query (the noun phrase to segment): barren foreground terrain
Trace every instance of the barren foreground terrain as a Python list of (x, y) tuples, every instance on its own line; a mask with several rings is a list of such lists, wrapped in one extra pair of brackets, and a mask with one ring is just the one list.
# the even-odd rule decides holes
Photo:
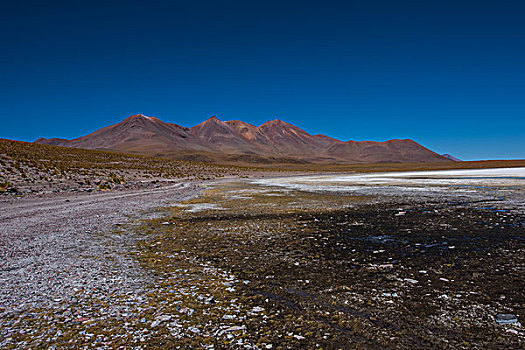
[(182, 181), (165, 187), (143, 190), (21, 199), (9, 197), (1, 202), (1, 226), (0, 348), (295, 348), (353, 349), (358, 348), (524, 348), (525, 330), (521, 325), (525, 311), (525, 235), (525, 177), (521, 169), (477, 172), (309, 176), (256, 179), (235, 179), (200, 182), (201, 193), (194, 182)]

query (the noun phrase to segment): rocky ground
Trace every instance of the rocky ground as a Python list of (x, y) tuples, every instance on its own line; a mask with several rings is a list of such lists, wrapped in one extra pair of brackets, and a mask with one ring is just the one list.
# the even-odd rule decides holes
[[(435, 197), (392, 197), (384, 198), (275, 190), (271, 188), (248, 188), (244, 185), (224, 184), (173, 210), (168, 225), (149, 223), (158, 234), (152, 243), (145, 242), (145, 264), (160, 273), (168, 273), (181, 255), (228, 271), (240, 281), (235, 290), (235, 299), (262, 311), (258, 316), (237, 310), (223, 327), (245, 327), (232, 335), (232, 340), (248, 340), (258, 348), (323, 348), (327, 349), (374, 348), (523, 348), (525, 333), (518, 320), (524, 312), (524, 218), (521, 208), (512, 208), (518, 202), (494, 198), (489, 194), (478, 193), (471, 202), (452, 194)], [(196, 314), (194, 322), (225, 323), (209, 306), (203, 314)], [(501, 325), (495, 320), (498, 314), (510, 314), (517, 318), (511, 324)], [(218, 339), (215, 347), (231, 346)]]
[[(196, 186), (183, 182), (149, 190), (23, 199), (10, 198), (2, 203), (2, 251), (0, 301), (0, 348), (159, 348), (333, 349), (434, 348), (524, 348), (525, 330), (520, 323), (525, 312), (524, 255), (525, 247), (523, 201), (521, 189), (480, 189), (470, 193), (447, 191), (424, 196), (414, 191), (397, 195), (366, 191), (360, 194), (309, 192), (237, 180), (201, 183), (207, 190), (198, 196)], [(500, 314), (512, 315), (505, 322)]]
[(48, 196), (53, 194), (110, 191), (120, 191), (155, 188), (169, 184), (175, 180), (198, 181), (216, 179), (226, 177), (241, 177), (260, 171), (253, 168), (226, 166), (180, 161), (163, 158), (101, 151), (69, 148), (0, 139), (0, 196)]
[[(1, 236), (0, 241), (0, 347), (20, 348), (25, 342), (13, 343), (12, 325), (22, 325), (31, 320), (40, 326), (48, 317), (54, 321), (58, 315), (73, 323), (96, 311), (106, 316), (121, 314), (120, 305), (113, 303), (115, 299), (126, 297), (133, 299), (139, 297), (144, 285), (150, 278), (149, 273), (140, 269), (135, 261), (127, 256), (127, 252), (135, 247), (137, 237), (121, 229), (139, 212), (142, 219), (159, 215), (149, 209), (196, 195), (197, 185), (185, 183), (176, 183), (162, 188), (136, 191), (113, 192), (85, 195), (72, 194), (47, 198), (27, 198), (5, 197), (0, 203)], [(49, 334), (38, 334), (38, 327), (21, 328), (19, 334), (29, 338), (26, 347), (45, 346)], [(94, 300), (104, 306), (94, 311)]]

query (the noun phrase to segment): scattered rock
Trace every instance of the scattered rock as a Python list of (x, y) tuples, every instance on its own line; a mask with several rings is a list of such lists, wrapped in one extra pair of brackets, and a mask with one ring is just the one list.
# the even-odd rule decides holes
[(161, 315), (156, 318), (156, 320), (162, 322), (169, 321), (172, 317), (169, 315)]
[(194, 327), (190, 327), (187, 329), (191, 332), (195, 333), (197, 334), (202, 332), (198, 329), (199, 328)]
[(516, 315), (512, 314), (498, 314), (495, 316), (495, 320), (498, 324), (502, 325), (507, 324), (513, 324), (518, 323), (518, 319)]
[(237, 331), (244, 330), (247, 328), (244, 325), (242, 326), (233, 326), (228, 328), (223, 331), (225, 332), (232, 332)]

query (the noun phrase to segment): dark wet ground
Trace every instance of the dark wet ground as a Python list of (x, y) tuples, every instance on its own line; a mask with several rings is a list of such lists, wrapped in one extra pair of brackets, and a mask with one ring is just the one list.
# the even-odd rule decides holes
[[(238, 279), (249, 281), (238, 291), (245, 302), (264, 306), (266, 318), (246, 321), (247, 330), (244, 337), (263, 348), (269, 344), (274, 348), (322, 348), (326, 349), (381, 348), (523, 348), (525, 344), (524, 330), (519, 324), (500, 326), (493, 319), (498, 312), (516, 314), (521, 322), (525, 311), (525, 218), (492, 206), (492, 201), (415, 203), (391, 200), (388, 204), (354, 203), (350, 209), (328, 205), (324, 207), (307, 205), (283, 210), (283, 202), (272, 206), (270, 201), (250, 207), (238, 202), (225, 210), (172, 216), (183, 229), (174, 231), (169, 240), (185, 247), (196, 258), (232, 272)], [(295, 194), (293, 203), (316, 203), (315, 195)], [(162, 244), (163, 249), (170, 249), (170, 244)]]

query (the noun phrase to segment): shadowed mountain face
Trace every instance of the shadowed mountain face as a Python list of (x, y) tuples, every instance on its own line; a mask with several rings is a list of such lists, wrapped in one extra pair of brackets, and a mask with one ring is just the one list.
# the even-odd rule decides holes
[(392, 140), (384, 142), (364, 141), (360, 142), (352, 141), (344, 142), (322, 135), (311, 135), (295, 126), (280, 120), (273, 120), (265, 123), (258, 127), (241, 121), (221, 121), (214, 116), (202, 123), (190, 128), (185, 128), (175, 124), (165, 123), (154, 117), (147, 117), (139, 114), (130, 117), (117, 124), (106, 127), (85, 136), (73, 140), (57, 139), (39, 139), (34, 142), (54, 145), (90, 149), (102, 149), (143, 154), (166, 155), (189, 154), (194, 153), (225, 154), (243, 156), (268, 157), (282, 159), (294, 159), (317, 163), (357, 163), (380, 162), (424, 162), (449, 161), (449, 159), (435, 153), (411, 140)]

